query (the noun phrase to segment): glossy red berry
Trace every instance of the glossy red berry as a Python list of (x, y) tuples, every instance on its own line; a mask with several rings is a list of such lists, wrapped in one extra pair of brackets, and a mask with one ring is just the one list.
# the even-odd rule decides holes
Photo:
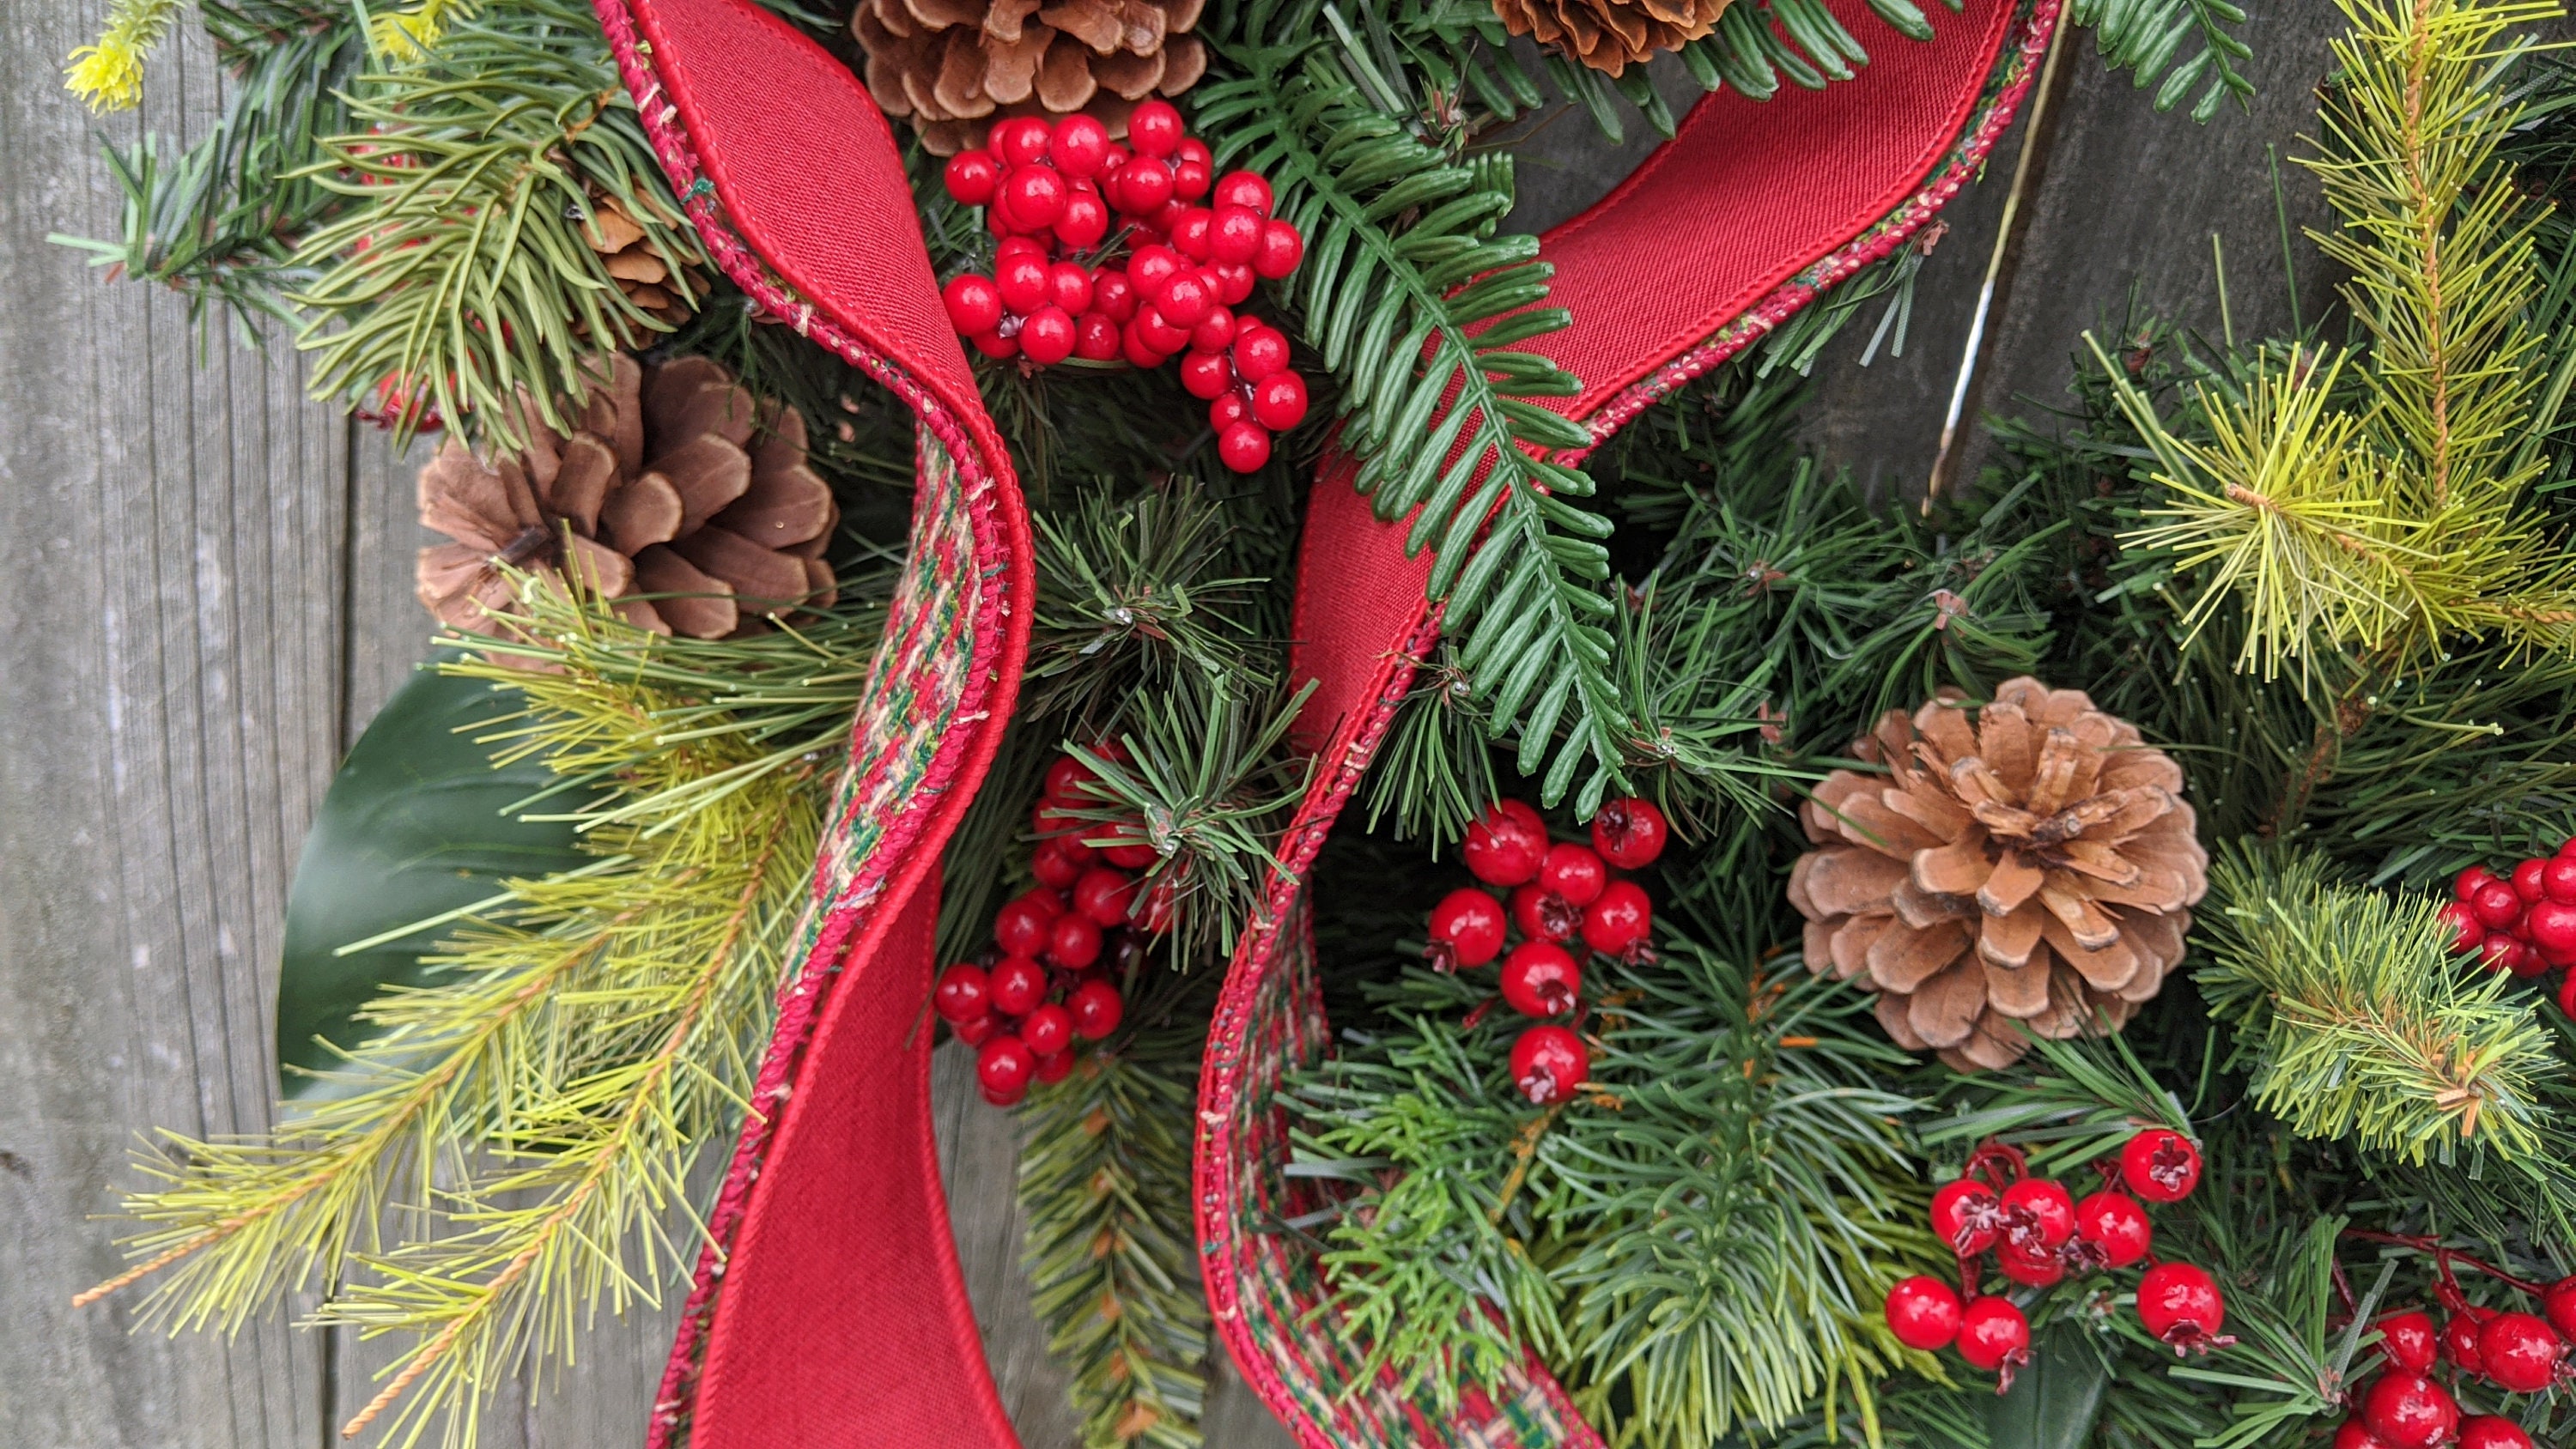
[(2450, 1438), (2458, 1422), (2459, 1410), (2451, 1395), (2432, 1379), (2420, 1373), (2392, 1371), (2375, 1379), (2362, 1398), (2362, 1415), (2373, 1434), (2391, 1449), (2430, 1449)]
[(1212, 199), (1218, 205), (1241, 207), (1254, 213), (1258, 217), (1267, 217), (1273, 203), (1272, 187), (1264, 178), (1250, 171), (1238, 170), (1226, 174), (1215, 183)]
[(2143, 1207), (2129, 1194), (2107, 1189), (2089, 1195), (2074, 1206), (2076, 1239), (2088, 1245), (2102, 1266), (2121, 1269), (2145, 1258), (2152, 1245), (2152, 1226)]
[(1085, 867), (1065, 851), (1066, 837), (1058, 837), (1041, 841), (1032, 853), (1031, 868), (1033, 874), (1042, 885), (1055, 890), (1066, 890), (1076, 884)]
[(1561, 947), (1544, 940), (1525, 941), (1505, 958), (1499, 974), (1500, 990), (1507, 1004), (1524, 1015), (1536, 1017), (1560, 1016), (1571, 1010), (1580, 996), (1581, 972), (1573, 957)]
[(1578, 1035), (1566, 1027), (1544, 1023), (1524, 1029), (1511, 1050), (1509, 1067), (1514, 1085), (1533, 1103), (1542, 1105), (1567, 1099), (1589, 1076), (1589, 1051)]
[(1240, 389), (1231, 389), (1211, 401), (1209, 411), (1209, 426), (1221, 435), (1224, 430), (1249, 421), (1248, 407)]
[(1962, 1357), (1974, 1368), (2000, 1372), (2007, 1387), (2015, 1370), (2027, 1363), (2030, 1338), (2029, 1323), (2019, 1308), (2003, 1297), (1985, 1295), (1965, 1304), (1957, 1347)]
[(989, 1008), (989, 991), (987, 973), (975, 965), (961, 963), (947, 968), (939, 975), (934, 992), (934, 1009), (941, 1018), (953, 1024), (971, 1020), (986, 1013)]
[(1193, 161), (1203, 166), (1212, 166), (1213, 161), (1212, 152), (1203, 140), (1185, 134), (1173, 154), (1175, 161)]
[(1012, 314), (1024, 316), (1049, 303), (1052, 286), (1052, 270), (1047, 262), (1035, 255), (1021, 253), (997, 258), (994, 282), (1003, 306)]
[(1217, 302), (1213, 289), (1194, 267), (1176, 271), (1164, 281), (1161, 290), (1153, 295), (1154, 309), (1173, 326), (1184, 329), (1194, 326)]
[(1462, 846), (1462, 856), (1470, 872), (1489, 885), (1515, 886), (1535, 879), (1549, 845), (1545, 824), (1535, 809), (1517, 800), (1506, 800), (1497, 802), (1484, 816), (1469, 825)]
[(1207, 197), (1212, 187), (1212, 171), (1204, 161), (1186, 157), (1173, 161), (1172, 170), (1175, 198), (1195, 202)]
[(2357, 1416), (2347, 1419), (2339, 1426), (2329, 1449), (2387, 1449), (2387, 1445), (2370, 1432), (2367, 1423), (2361, 1418)]
[(1428, 934), (1431, 947), (1427, 954), (1437, 970), (1479, 967), (1493, 961), (1501, 952), (1507, 931), (1503, 905), (1485, 891), (1464, 887), (1445, 896), (1430, 914)]
[(1077, 263), (1059, 260), (1049, 268), (1049, 301), (1070, 316), (1088, 309), (1091, 301), (1092, 273)]
[(1138, 156), (1162, 157), (1172, 154), (1182, 143), (1184, 128), (1180, 112), (1167, 101), (1152, 99), (1138, 105), (1129, 115), (1127, 140)]
[(1103, 271), (1095, 275), (1093, 283), (1093, 307), (1098, 313), (1114, 323), (1124, 324), (1134, 316), (1138, 303), (1137, 292), (1128, 275), (1122, 271)]
[(1267, 429), (1253, 421), (1237, 421), (1224, 427), (1218, 436), (1218, 452), (1220, 460), (1229, 470), (1239, 473), (1250, 473), (1258, 470), (1268, 462), (1272, 451), (1271, 435)]
[[(2523, 934), (2529, 944), (2542, 952), (2563, 956), (2576, 950), (2576, 905), (2550, 899), (2533, 904), (2526, 914), (2523, 925)], [(2558, 863), (2576, 866), (2576, 860), (2566, 860)]]
[(988, 996), (993, 1009), (1004, 1016), (1023, 1017), (1044, 1001), (1048, 987), (1048, 977), (1044, 966), (1030, 956), (1006, 956), (988, 972)]
[(2481, 924), (2492, 930), (2501, 930), (2511, 927), (2519, 918), (2526, 904), (2512, 885), (2502, 882), (2491, 882), (2479, 888), (2469, 901), (2472, 910)]
[(2508, 931), (2498, 930), (2487, 933), (2480, 945), (2480, 966), (2491, 971), (2509, 971), (2519, 966), (2524, 944)]
[(1208, 270), (1213, 280), (1218, 300), (1228, 306), (1240, 306), (1249, 298), (1255, 286), (1255, 275), (1248, 264), (1220, 263), (1211, 263)]
[(1048, 801), (1078, 806), (1089, 806), (1095, 799), (1088, 787), (1098, 779), (1097, 774), (1081, 758), (1068, 754), (1059, 757), (1050, 764), (1044, 776), (1042, 790), (1043, 797)]
[(1590, 828), (1595, 849), (1609, 864), (1623, 870), (1642, 869), (1660, 856), (1668, 839), (1668, 825), (1661, 811), (1650, 802), (1633, 797), (1610, 800), (1596, 814)]
[(1104, 868), (1088, 870), (1075, 884), (1070, 897), (1073, 910), (1104, 929), (1128, 924), (1137, 888), (1132, 878), (1116, 870)]
[(1891, 1332), (1904, 1346), (1923, 1351), (1937, 1351), (1955, 1342), (1962, 1328), (1963, 1306), (1955, 1290), (1933, 1277), (1918, 1275), (1902, 1279), (1890, 1288), (1885, 1303), (1885, 1317)]
[(2057, 1249), (2021, 1246), (2007, 1240), (1998, 1244), (1996, 1251), (1997, 1268), (2009, 1281), (2026, 1286), (2046, 1288), (2064, 1279), (2066, 1269), (2062, 1256)]
[(1049, 1055), (1036, 1055), (1034, 1067), (1034, 1081), (1043, 1084), (1051, 1084), (1062, 1080), (1071, 1073), (1074, 1062), (1074, 1054), (1068, 1050)]
[(2467, 904), (2455, 901), (2443, 906), (2437, 914), (2444, 925), (2452, 934), (2450, 949), (2455, 953), (2464, 954), (2478, 951), (2483, 943), (2485, 928)]
[(987, 357), (999, 360), (1017, 356), (1019, 351), (1015, 327), (1010, 335), (1005, 335), (1000, 329), (972, 335), (969, 339), (970, 344)]
[(1598, 897), (1584, 910), (1581, 934), (1585, 943), (1597, 952), (1631, 959), (1644, 951), (1652, 932), (1652, 908), (1644, 890), (1631, 880), (1609, 882)]
[(2453, 901), (2464, 903), (2469, 902), (2479, 888), (2495, 881), (2495, 877), (2483, 865), (2471, 865), (2458, 872), (2453, 881)]
[(1079, 912), (1069, 912), (1058, 917), (1051, 925), (1046, 954), (1057, 965), (1070, 970), (1080, 970), (1090, 966), (1099, 959), (1103, 945), (1103, 934), (1099, 923)]
[(2543, 1318), (2524, 1311), (2498, 1312), (2482, 1325), (2477, 1339), (2483, 1375), (2511, 1393), (2537, 1393), (2547, 1388), (2556, 1377), (2566, 1345)]
[(1056, 169), (1069, 178), (1080, 180), (1094, 176), (1103, 170), (1113, 142), (1106, 126), (1090, 115), (1074, 114), (1056, 123), (1047, 152)]
[(1123, 1018), (1123, 997), (1115, 986), (1104, 980), (1090, 980), (1082, 983), (1073, 990), (1066, 1003), (1075, 1033), (1084, 1040), (1100, 1040), (1115, 1031)]
[(2576, 1274), (2557, 1281), (2546, 1289), (2543, 1296), (2544, 1315), (2563, 1337), (2576, 1339)]
[(1257, 383), (1286, 369), (1289, 363), (1289, 346), (1284, 334), (1266, 327), (1242, 330), (1231, 343), (1232, 361), (1235, 370), (1245, 382)]
[(1067, 1007), (1053, 1003), (1044, 1003), (1033, 1009), (1022, 1023), (1018, 1034), (1034, 1054), (1041, 1058), (1065, 1051), (1071, 1044), (1073, 1036), (1073, 1019)]
[(1111, 222), (1109, 209), (1095, 188), (1085, 184), (1071, 189), (1052, 229), (1058, 240), (1069, 250), (1082, 251), (1098, 245), (1107, 235)]
[(2418, 1310), (2407, 1310), (2382, 1316), (2375, 1325), (2381, 1336), (2378, 1352), (2391, 1368), (2410, 1372), (2428, 1372), (2434, 1365), (2438, 1352), (2438, 1330), (2428, 1314)]
[(1060, 363), (1072, 355), (1076, 337), (1074, 318), (1059, 306), (1048, 305), (1039, 308), (1024, 321), (1017, 339), (1023, 352), (1031, 362), (1043, 365)]
[(2145, 1201), (2163, 1203), (2179, 1201), (2195, 1190), (2203, 1166), (2197, 1146), (2180, 1134), (2164, 1128), (2148, 1128), (2134, 1135), (2122, 1148), (2121, 1177), (2131, 1193)]
[(1032, 892), (1005, 904), (995, 917), (994, 934), (996, 945), (1008, 956), (1033, 957), (1045, 949), (1051, 926), (1060, 909), (1048, 909), (1054, 898), (1052, 892)]
[(1542, 890), (1576, 907), (1586, 906), (1599, 897), (1607, 883), (1606, 868), (1601, 857), (1584, 845), (1568, 842), (1551, 846), (1544, 856), (1535, 884)]
[(1213, 260), (1236, 264), (1252, 262), (1259, 252), (1265, 224), (1260, 214), (1242, 206), (1221, 204), (1214, 211), (1208, 232), (1208, 243)]
[(994, 156), (987, 151), (976, 149), (959, 152), (949, 160), (943, 171), (943, 183), (949, 196), (960, 205), (978, 207), (989, 204), (996, 193), (1001, 179), (1001, 169)]
[[(2571, 1019), (2576, 1019), (2576, 970), (2571, 970), (2561, 982), (2556, 1000), (2560, 1012)], [(2576, 1337), (2576, 1328), (2561, 1324), (2562, 1330)]]
[(1141, 308), (1135, 318), (1129, 325), (1158, 358), (1167, 358), (1182, 351), (1189, 344), (1190, 334), (1187, 328), (1175, 325), (1167, 319), (1153, 305)]
[(1084, 313), (1076, 319), (1076, 340), (1074, 356), (1093, 361), (1108, 361), (1119, 356), (1122, 342), (1121, 329), (1117, 323), (1098, 311)]
[(1514, 888), (1509, 903), (1512, 922), (1528, 939), (1556, 943), (1570, 942), (1580, 928), (1584, 916), (1581, 909), (1548, 892), (1538, 881)]
[(2545, 898), (2543, 877), (2548, 861), (2536, 858), (2518, 862), (2510, 876), (2511, 886), (2521, 901), (2527, 905)]
[(2543, 861), (2540, 876), (2544, 897), (2550, 901), (2576, 904), (2576, 857), (2561, 855)]
[(1034, 1055), (1021, 1038), (1013, 1033), (994, 1036), (980, 1047), (978, 1057), (978, 1080), (988, 1093), (1009, 1094), (1024, 1090), (1034, 1069)]
[(1302, 260), (1303, 244), (1302, 234), (1293, 226), (1282, 220), (1273, 219), (1265, 223), (1260, 246), (1249, 264), (1259, 277), (1271, 280), (1282, 279), (1291, 274)]
[(1145, 160), (1122, 166), (1109, 177), (1104, 189), (1107, 200), (1121, 212), (1134, 217), (1150, 217), (1173, 201), (1175, 188), (1171, 169), (1157, 160)]
[(979, 1047), (1002, 1030), (999, 1016), (989, 1013), (951, 1024), (951, 1029), (959, 1040), (973, 1047)]
[(953, 278), (942, 291), (943, 302), (953, 326), (962, 334), (971, 336), (992, 331), (1000, 323), (1004, 310), (1002, 296), (992, 279), (970, 273)]
[(2492, 1310), (2471, 1306), (2465, 1306), (2450, 1315), (2443, 1325), (2441, 1339), (2443, 1355), (2462, 1373), (2474, 1376), (2483, 1373), (2483, 1361), (2479, 1346), (2480, 1331), (2493, 1314)]
[(1994, 1191), (1984, 1182), (1962, 1177), (1943, 1185), (1933, 1196), (1929, 1213), (1932, 1230), (1961, 1257), (1974, 1257), (1994, 1245), (2000, 1233), (2000, 1203)]
[(1192, 207), (1184, 211), (1169, 230), (1168, 241), (1173, 248), (1192, 261), (1204, 263), (1211, 259), (1212, 229), (1212, 214), (1204, 208)]
[(2055, 1248), (2072, 1237), (2075, 1229), (2075, 1205), (2066, 1187), (2052, 1180), (2032, 1178), (2013, 1183), (2003, 1191), (2000, 1201), (2002, 1234), (2007, 1241), (2030, 1247)]
[(987, 136), (987, 146), (1008, 166), (1025, 166), (1036, 162), (1047, 153), (1052, 129), (1043, 118), (1027, 116), (1006, 119), (995, 124)]
[(2149, 1269), (2142, 1277), (2136, 1295), (2141, 1322), (2149, 1332), (2181, 1352), (2187, 1350), (2204, 1352), (2232, 1341), (2221, 1336), (2225, 1315), (2224, 1299), (2215, 1281), (2203, 1270), (2188, 1263), (2166, 1262)]
[(1195, 398), (1211, 400), (1225, 393), (1234, 383), (1234, 371), (1226, 356), (1217, 351), (1193, 351), (1183, 357), (1179, 370), (1180, 380), (1185, 391)]
[(2465, 1419), (2460, 1423), (2458, 1443), (2459, 1449), (2534, 1449), (2534, 1441), (2526, 1431), (2511, 1420), (2496, 1415), (2481, 1415)]
[(1049, 230), (1062, 213), (1070, 189), (1062, 176), (1050, 167), (1032, 164), (1014, 167), (1005, 174), (995, 204), (1005, 220), (1022, 234)]
[(1255, 384), (1251, 407), (1253, 416), (1261, 425), (1274, 431), (1284, 431), (1303, 422), (1308, 410), (1308, 393), (1302, 377), (1295, 372), (1283, 371), (1272, 374)]
[(1234, 315), (1228, 307), (1221, 305), (1212, 308), (1191, 330), (1191, 341), (1194, 348), (1205, 351), (1223, 351), (1229, 349), (1234, 333)]

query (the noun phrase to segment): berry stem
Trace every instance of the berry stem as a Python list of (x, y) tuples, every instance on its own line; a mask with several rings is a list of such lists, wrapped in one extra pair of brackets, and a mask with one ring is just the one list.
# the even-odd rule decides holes
[(2464, 1252), (2442, 1246), (2437, 1238), (2427, 1235), (2406, 1235), (2360, 1229), (2345, 1229), (2340, 1235), (2343, 1239), (2409, 1248), (2433, 1256), (2447, 1295), (2456, 1298), (2460, 1290), (2452, 1274), (2452, 1264), (2463, 1265), (2513, 1287), (2530, 1296), (2541, 1297), (2547, 1292), (2545, 1285), (2522, 1278)]

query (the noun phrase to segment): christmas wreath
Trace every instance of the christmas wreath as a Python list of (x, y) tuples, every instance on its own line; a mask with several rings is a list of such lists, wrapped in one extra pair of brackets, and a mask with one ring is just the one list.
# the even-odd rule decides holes
[[(289, 902), (276, 1129), (139, 1156), (129, 1246), (159, 1322), (228, 1327), (302, 1292), (318, 1320), (409, 1345), (347, 1433), (470, 1445), (484, 1399), (532, 1361), (567, 1360), (590, 1313), (686, 1294), (653, 1444), (1011, 1445), (948, 1239), (929, 1116), (928, 1053), (953, 1038), (994, 1109), (1019, 1113), (1027, 1265), (1089, 1445), (1192, 1446), (1217, 1345), (1302, 1445), (2517, 1447), (2576, 1433), (2576, 516), (2576, 233), (2557, 209), (2576, 159), (2576, 76), (2529, 34), (2555, 7), (2521, 0), (2351, 0), (2305, 163), (2333, 209), (2339, 331), (2209, 340), (2143, 314), (2081, 339), (2071, 408), (2050, 426), (1996, 422), (1999, 464), (1941, 499), (1875, 504), (1800, 454), (1804, 373), (1872, 302), (1899, 332), (1931, 215), (1975, 175), (2066, 26), (2202, 119), (2249, 89), (2225, 0), (1687, 0), (595, 0), (199, 0), (196, 16), (238, 79), (204, 142), (112, 150), (125, 234), (77, 245), (244, 331), (292, 326), (320, 393), (422, 445), (418, 585), (439, 651), (362, 736), (322, 806)], [(1540, 237), (1512, 231), (1514, 145), (1560, 110), (1668, 139), (1596, 208)], [(179, 0), (123, 0), (69, 78), (95, 105), (131, 105)], [(1708, 93), (1676, 116), (1658, 74)]]

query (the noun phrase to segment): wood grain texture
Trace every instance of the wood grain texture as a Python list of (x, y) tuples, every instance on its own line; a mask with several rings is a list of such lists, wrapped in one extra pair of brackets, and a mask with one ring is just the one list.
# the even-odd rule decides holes
[[(0, 1162), (0, 1414), (15, 1442), (72, 1449), (320, 1449), (367, 1394), (385, 1351), (264, 1321), (232, 1339), (135, 1332), (136, 1299), (71, 1313), (68, 1296), (119, 1267), (110, 1213), (141, 1133), (252, 1131), (268, 1121), (278, 924), (300, 837), (340, 753), (426, 650), (426, 623), (411, 595), (410, 559), (419, 542), (408, 459), (303, 397), (292, 350), (244, 351), (219, 334), (201, 346), (177, 298), (102, 283), (47, 233), (112, 234), (119, 200), (93, 150), (93, 128), (123, 142), (146, 128), (185, 139), (212, 115), (220, 81), (198, 36), (156, 65), (143, 114), (94, 123), (58, 88), (58, 58), (93, 33), (107, 0), (0, 0), (0, 516), (0, 628), (11, 642), (0, 699)], [(2239, 329), (2276, 328), (2288, 311), (2262, 146), (2306, 127), (2331, 8), (2265, 7), (2253, 26), (2262, 99), (2206, 129), (2152, 114), (2125, 78), (2103, 76), (2083, 40), (2020, 268), (1998, 310), (1988, 405), (2061, 387), (2076, 334), (2139, 278), (2150, 300), (2215, 325), (2207, 233), (2225, 235)], [(1927, 471), (2018, 137), (1999, 150), (1995, 177), (1953, 206), (1902, 357), (1853, 368), (1868, 319), (1820, 365), (1810, 438), (1827, 458), (1896, 489)], [(967, 1060), (942, 1052), (934, 1080), (953, 1225), (998, 1382), (1030, 1449), (1069, 1449), (1073, 1420), (1021, 1272), (1011, 1119), (976, 1101)], [(668, 1337), (669, 1308), (598, 1323), (560, 1377), (512, 1388), (486, 1419), (485, 1449), (605, 1449), (638, 1444)], [(1650, 148), (1641, 137), (1611, 149), (1574, 115), (1542, 130), (1524, 155), (1522, 225), (1547, 226), (1601, 195)], [(1220, 1365), (1210, 1390), (1209, 1443), (1219, 1449), (1279, 1449), (1286, 1437)], [(2303, 254), (2300, 295), (2311, 317), (2325, 298), (2319, 269)], [(2293, 223), (2313, 217), (2312, 192), (2293, 189)]]

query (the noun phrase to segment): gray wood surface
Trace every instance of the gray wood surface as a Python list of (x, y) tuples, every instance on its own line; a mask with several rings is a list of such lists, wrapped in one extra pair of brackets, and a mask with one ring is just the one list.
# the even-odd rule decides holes
[[(169, 1337), (138, 1325), (131, 1300), (71, 1313), (67, 1298), (119, 1267), (110, 1212), (132, 1149), (157, 1125), (197, 1134), (257, 1129), (269, 1114), (270, 1001), (283, 900), (302, 831), (340, 752), (422, 652), (426, 626), (410, 596), (411, 472), (378, 438), (304, 401), (293, 353), (197, 339), (177, 298), (103, 283), (47, 233), (112, 234), (119, 200), (94, 154), (93, 133), (194, 135), (211, 115), (222, 81), (194, 36), (156, 69), (143, 114), (94, 123), (58, 88), (57, 59), (92, 34), (107, 0), (0, 0), (0, 639), (0, 1162), (0, 1419), (13, 1443), (83, 1449), (320, 1447), (367, 1392), (382, 1355), (264, 1320), (235, 1337)], [(2307, 128), (2331, 7), (2275, 1), (2253, 23), (2262, 99), (2206, 128), (2148, 113), (2144, 97), (2101, 71), (2086, 42), (2070, 57), (2018, 265), (1998, 298), (1979, 396), (1987, 407), (2061, 390), (2075, 338), (2136, 281), (2149, 301), (2215, 327), (2209, 233), (2224, 236), (2239, 330), (2280, 326), (2289, 310), (2264, 146)], [(1953, 206), (1902, 356), (1855, 368), (1866, 324), (1819, 367), (1812, 439), (1824, 456), (1895, 492), (1919, 491), (1953, 385), (2022, 133), (2015, 129), (1983, 186)], [(1018, 1271), (1009, 1119), (973, 1103), (963, 1059), (939, 1061), (943, 1150), (960, 1244), (1002, 1392), (1032, 1449), (1068, 1445), (1070, 1419)], [(589, 1449), (638, 1443), (668, 1325), (648, 1312), (597, 1326), (562, 1379), (516, 1391), (489, 1422), (488, 1449)], [(1527, 225), (1571, 215), (1644, 154), (1641, 141), (1612, 153), (1572, 116), (1546, 129), (1523, 173)], [(1249, 1394), (1218, 1383), (1209, 1440), (1224, 1449), (1268, 1449), (1286, 1442)], [(2309, 317), (2324, 304), (2323, 278), (2303, 247), (2299, 294)], [(2292, 175), (2286, 195), (2293, 225), (2314, 216), (2313, 191)]]

